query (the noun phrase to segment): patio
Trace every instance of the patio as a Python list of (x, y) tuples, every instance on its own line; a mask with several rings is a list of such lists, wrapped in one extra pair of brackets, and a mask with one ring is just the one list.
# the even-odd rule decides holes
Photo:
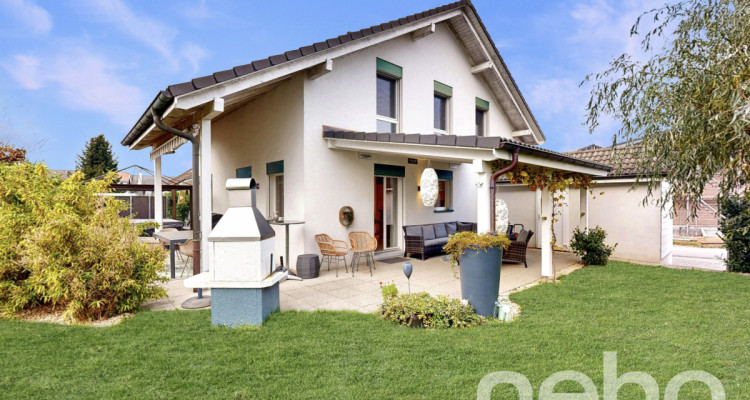
[[(347, 275), (342, 265), (337, 278), (334, 268), (328, 271), (326, 266), (322, 266), (319, 278), (300, 280), (287, 280), (281, 283), (280, 290), (281, 310), (313, 311), (318, 310), (349, 310), (367, 313), (376, 311), (382, 299), (380, 285), (395, 282), (401, 294), (408, 292), (407, 281), (402, 271), (402, 262), (391, 264), (377, 261), (371, 277), (364, 262), (352, 278), (351, 269)], [(425, 291), (434, 296), (441, 295), (460, 298), (460, 281), (455, 278), (450, 263), (438, 255), (427, 260), (410, 259), (414, 267), (411, 279), (411, 289), (413, 293)], [(500, 292), (507, 292), (542, 279), (541, 262), (541, 251), (537, 249), (528, 249), (529, 268), (524, 268), (522, 264), (503, 263), (501, 271)], [(196, 295), (191, 290), (183, 287), (181, 279), (174, 279), (164, 285), (169, 297), (146, 304), (144, 308), (152, 310), (181, 309), (180, 304), (185, 300)], [(579, 258), (569, 252), (555, 252), (554, 262), (558, 273), (578, 262)], [(182, 262), (177, 263), (177, 277), (184, 267)]]

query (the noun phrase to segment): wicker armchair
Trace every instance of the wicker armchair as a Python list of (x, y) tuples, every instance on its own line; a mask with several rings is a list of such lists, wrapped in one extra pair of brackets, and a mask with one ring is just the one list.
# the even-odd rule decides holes
[(349, 252), (349, 249), (345, 241), (332, 239), (328, 234), (318, 234), (314, 236), (320, 250), (322, 257), (321, 265), (327, 258), (328, 262), (328, 271), (330, 271), (331, 261), (334, 261), (336, 268), (336, 276), (338, 276), (339, 262), (343, 261), (347, 274), (348, 272), (346, 257)]
[(351, 269), (354, 276), (355, 264), (358, 269), (360, 259), (364, 255), (372, 277), (372, 272), (375, 263), (374, 256), (374, 252), (377, 248), (377, 239), (375, 238), (367, 232), (363, 231), (353, 231), (355, 232), (350, 232), (348, 236), (351, 244), (351, 250), (353, 253)]
[(194, 243), (192, 239), (188, 239), (185, 243), (178, 245), (178, 253), (185, 257), (184, 262), (183, 269), (179, 277), (182, 277), (187, 271), (189, 275), (188, 269), (192, 270), (190, 262), (193, 256), (194, 252)]
[(518, 235), (515, 241), (512, 241), (508, 249), (504, 251), (502, 261), (505, 262), (510, 262), (523, 263), (527, 269), (528, 267), (526, 257), (526, 252), (529, 241), (534, 234), (533, 231), (522, 230)]

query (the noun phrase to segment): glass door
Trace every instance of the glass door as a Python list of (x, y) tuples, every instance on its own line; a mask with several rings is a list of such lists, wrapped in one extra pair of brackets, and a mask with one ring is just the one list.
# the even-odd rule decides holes
[(374, 235), (378, 242), (378, 250), (394, 248), (398, 248), (398, 178), (390, 177), (376, 176), (374, 179), (375, 188), (374, 193)]

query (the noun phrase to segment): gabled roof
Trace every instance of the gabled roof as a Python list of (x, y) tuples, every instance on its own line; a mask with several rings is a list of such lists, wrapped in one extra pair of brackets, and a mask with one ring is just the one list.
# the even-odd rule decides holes
[[(491, 47), (489, 57), (496, 63), (502, 81), (490, 83), (493, 91), (506, 90), (511, 97), (507, 99), (500, 98), (500, 105), (508, 109), (519, 107), (518, 115), (511, 115), (511, 124), (519, 125), (521, 120), (530, 126), (540, 142), (544, 142), (544, 136), (537, 122), (500, 55), (486, 28), (470, 0), (463, 0), (405, 17), (342, 35), (246, 64), (181, 83), (168, 86), (166, 90), (160, 91), (138, 121), (121, 142), (125, 146), (130, 146), (152, 127), (151, 108), (162, 114), (174, 103), (175, 98), (210, 88), (290, 62), (315, 55), (350, 43), (359, 41), (370, 36), (379, 35), (397, 28), (463, 8), (472, 27), (456, 30), (457, 36), (477, 35)], [(486, 77), (492, 70), (480, 73)]]

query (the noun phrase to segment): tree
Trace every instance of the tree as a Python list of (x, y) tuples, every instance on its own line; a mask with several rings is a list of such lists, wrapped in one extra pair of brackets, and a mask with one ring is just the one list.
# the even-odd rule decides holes
[(76, 169), (82, 171), (86, 179), (90, 179), (104, 175), (108, 172), (117, 170), (118, 165), (116, 160), (113, 155), (112, 148), (110, 144), (103, 135), (98, 135), (88, 141), (82, 153), (77, 158)]
[(654, 27), (644, 34), (640, 46), (647, 53), (646, 61), (641, 61), (626, 53), (614, 59), (606, 71), (588, 76), (581, 84), (592, 83), (591, 96), (587, 109), (587, 124), (591, 132), (595, 131), (604, 117), (612, 117), (621, 123), (612, 142), (641, 140), (645, 151), (638, 164), (642, 176), (637, 180), (648, 182), (648, 200), (664, 172), (670, 185), (663, 199), (682, 198), (690, 205), (689, 211), (694, 217), (706, 184), (716, 176), (720, 177), (719, 201), (742, 189), (747, 192), (750, 173), (750, 4), (745, 0), (688, 0), (649, 11), (640, 16), (631, 29), (631, 36), (639, 35), (643, 17), (652, 17)]

